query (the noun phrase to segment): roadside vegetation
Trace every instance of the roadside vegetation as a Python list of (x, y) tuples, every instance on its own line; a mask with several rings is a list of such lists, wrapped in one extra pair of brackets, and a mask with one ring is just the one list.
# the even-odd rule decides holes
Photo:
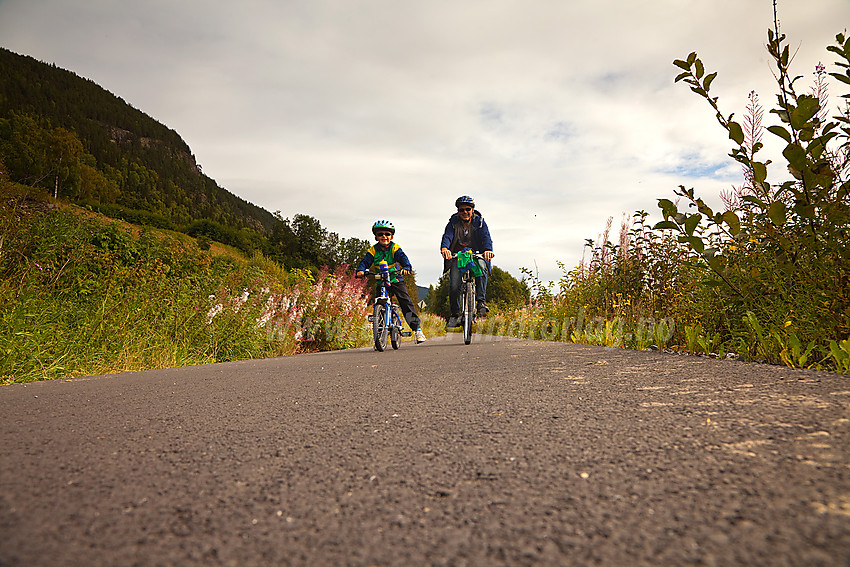
[(163, 368), (369, 345), (371, 340), (366, 314), (363, 282), (350, 276), (343, 267), (315, 272), (296, 269), (287, 271), (258, 252), (248, 260), (234, 250), (201, 250), (196, 240), (180, 233), (142, 228), (88, 213), (72, 206), (57, 207), (50, 199), (34, 196), (30, 188), (15, 185), (0, 177), (2, 204), (0, 238), (0, 381), (7, 383), (134, 370)]
[[(790, 48), (776, 21), (768, 33), (767, 49), (775, 62), (778, 93), (776, 106), (769, 112), (776, 124), (763, 126), (764, 111), (757, 93), (751, 93), (743, 120), (724, 114), (710, 89), (718, 73), (709, 73), (696, 53), (674, 63), (680, 73), (676, 78), (708, 103), (733, 144), (730, 155), (743, 169), (745, 184), (723, 195), (724, 210), (714, 211), (694, 190), (679, 186), (676, 200), (658, 199), (664, 221), (647, 226), (648, 212), (638, 211), (614, 229), (611, 219), (598, 241), (587, 240), (585, 260), (575, 269), (564, 266), (561, 281), (545, 285), (529, 275), (536, 301), (524, 309), (496, 313), (481, 326), (486, 332), (627, 348), (674, 349), (691, 353), (779, 364), (797, 368), (823, 368), (850, 373), (850, 162), (850, 38), (838, 33), (835, 44), (826, 49), (838, 59), (831, 74), (819, 63), (807, 92), (798, 91), (801, 77), (792, 77)], [(769, 169), (778, 181), (768, 181), (769, 160), (760, 159), (764, 134), (777, 136), (784, 146), (782, 162)], [(830, 74), (842, 89), (836, 115), (831, 116), (826, 77)]]

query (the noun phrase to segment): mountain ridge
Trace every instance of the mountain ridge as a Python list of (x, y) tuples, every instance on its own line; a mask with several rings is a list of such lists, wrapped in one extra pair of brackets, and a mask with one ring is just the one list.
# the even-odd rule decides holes
[[(274, 214), (226, 190), (201, 171), (189, 146), (178, 133), (94, 82), (75, 73), (4, 48), (0, 48), (0, 119), (13, 122), (0, 129), (0, 143), (5, 138), (7, 143), (0, 154), (11, 173), (18, 173), (21, 181), (33, 181), (49, 190), (35, 174), (31, 180), (16, 170), (22, 149), (13, 147), (8, 140), (16, 126), (20, 129), (25, 116), (35, 118), (37, 128), (30, 128), (29, 133), (62, 129), (74, 133), (81, 143), (83, 152), (95, 158), (94, 168), (102, 174), (97, 179), (74, 178), (73, 172), (65, 178), (53, 179), (55, 185), (64, 185), (65, 197), (73, 201), (92, 201), (96, 204), (111, 204), (160, 214), (177, 225), (187, 225), (193, 220), (206, 219), (236, 228), (248, 227), (268, 233), (273, 229)], [(168, 179), (175, 187), (167, 186)]]

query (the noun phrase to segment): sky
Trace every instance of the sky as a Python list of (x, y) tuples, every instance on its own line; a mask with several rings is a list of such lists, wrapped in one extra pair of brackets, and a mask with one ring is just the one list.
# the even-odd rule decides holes
[[(206, 174), (232, 193), (273, 213), (311, 215), (340, 237), (371, 239), (370, 227), (377, 218), (394, 222), (397, 240), (412, 261), (419, 285), (436, 284), (443, 270), (438, 243), (458, 196), (471, 195), (490, 228), (496, 265), (519, 278), (525, 268), (543, 282), (555, 282), (581, 262), (586, 238), (597, 241), (611, 217), (615, 242), (622, 222), (641, 209), (659, 221), (657, 199), (672, 198), (679, 184), (692, 189), (718, 207), (720, 193), (742, 183), (741, 167), (727, 156), (733, 147), (708, 104), (675, 79), (673, 60), (697, 52), (708, 70), (719, 72), (711, 88), (724, 114), (742, 117), (752, 90), (768, 111), (777, 93), (772, 64), (764, 45), (773, 20), (772, 0), (240, 0), (0, 0), (0, 46), (85, 76), (180, 134)], [(826, 48), (850, 23), (850, 0), (780, 0), (780, 25), (795, 55), (792, 72), (803, 77), (796, 87), (806, 93), (816, 64), (835, 62)], [(776, 155), (768, 180), (782, 176), (780, 148), (767, 133), (764, 158)], [(836, 109), (840, 89), (832, 82)], [(766, 112), (765, 127), (776, 121)]]

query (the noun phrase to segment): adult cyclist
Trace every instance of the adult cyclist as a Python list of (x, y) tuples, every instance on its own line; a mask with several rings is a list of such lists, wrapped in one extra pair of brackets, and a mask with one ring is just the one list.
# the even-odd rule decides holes
[(447, 323), (448, 328), (460, 327), (460, 294), (461, 274), (456, 261), (452, 261), (452, 255), (465, 249), (470, 249), (483, 255), (481, 276), (476, 277), (476, 312), (483, 317), (487, 313), (486, 298), (487, 276), (490, 270), (490, 262), (494, 255), (489, 229), (481, 213), (476, 210), (473, 198), (469, 196), (460, 196), (455, 203), (457, 211), (450, 217), (441, 240), (441, 253), (444, 259), (444, 272), (449, 271), (450, 275), (449, 286), (450, 284), (449, 296), (451, 313)]

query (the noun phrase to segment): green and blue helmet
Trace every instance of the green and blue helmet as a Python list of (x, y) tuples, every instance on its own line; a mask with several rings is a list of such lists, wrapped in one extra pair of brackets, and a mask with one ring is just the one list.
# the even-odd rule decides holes
[(387, 220), (377, 220), (372, 226), (372, 231), (374, 235), (379, 231), (387, 231), (394, 235), (395, 233), (395, 229), (394, 224)]

